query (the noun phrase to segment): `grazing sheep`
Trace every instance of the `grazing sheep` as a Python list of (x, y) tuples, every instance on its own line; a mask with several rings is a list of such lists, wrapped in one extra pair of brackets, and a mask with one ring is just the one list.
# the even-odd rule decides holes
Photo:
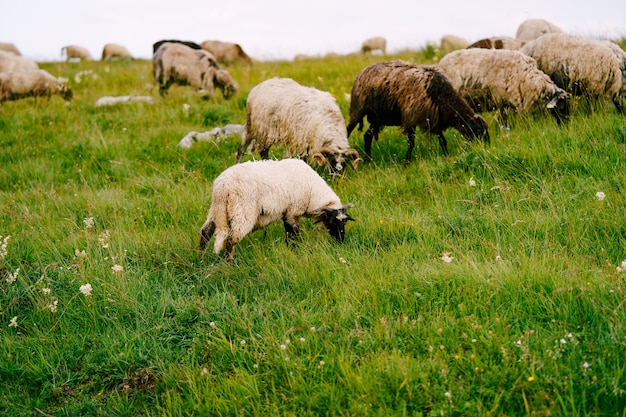
[(448, 78), (440, 68), (430, 65), (418, 65), (404, 61), (396, 60), (372, 65), (362, 70), (356, 77), (351, 90), (350, 116), (347, 131), (349, 136), (358, 123), (360, 130), (363, 126), (363, 118), (367, 116), (370, 126), (364, 136), (365, 154), (370, 159), (372, 138), (378, 139), (379, 131), (385, 126), (400, 126), (408, 139), (408, 147), (405, 161), (410, 161), (414, 146), (415, 130), (417, 126), (437, 136), (444, 155), (448, 155), (447, 142), (443, 134), (446, 129), (452, 127), (460, 131), (463, 136), (471, 140), (475, 137), (479, 137), (489, 144), (488, 127), (484, 119), (475, 113), (454, 89)]
[(555, 25), (544, 19), (527, 19), (520, 24), (516, 32), (515, 38), (522, 41), (530, 41), (534, 40), (543, 35), (549, 33), (559, 33), (563, 32), (559, 27)]
[(110, 43), (103, 46), (102, 59), (103, 61), (108, 60), (115, 58), (126, 58), (133, 59), (133, 57), (127, 48), (121, 45)]
[(538, 67), (544, 72), (560, 87), (574, 95), (583, 96), (593, 103), (603, 97), (610, 98), (619, 112), (623, 113), (622, 93), (624, 60), (617, 55), (615, 49), (611, 47), (604, 41), (561, 33), (550, 33), (540, 37), (524, 46), (521, 51), (534, 58), (537, 62)]
[(38, 65), (33, 61), (23, 56), (19, 55), (15, 55), (14, 53), (5, 51), (0, 51), (0, 72), (20, 71), (24, 71), (33, 70), (39, 69)]
[(380, 50), (384, 56), (386, 53), (386, 44), (387, 42), (385, 38), (381, 36), (369, 38), (364, 40), (362, 44), (361, 51), (363, 54), (370, 53), (374, 51)]
[(350, 148), (343, 116), (332, 94), (314, 88), (302, 86), (290, 78), (273, 78), (262, 82), (254, 87), (248, 95), (246, 124), (236, 160), (238, 164), (251, 143), (255, 151), (259, 151), (262, 158), (267, 160), (270, 147), (276, 143), (284, 146), (286, 154), (291, 157), (307, 157), (315, 161), (321, 166), (328, 166), (332, 174), (337, 174), (343, 171), (348, 160), (353, 160), (353, 168), (361, 160), (356, 150)]
[(224, 65), (240, 62), (242, 62), (248, 65), (252, 65), (252, 59), (247, 55), (239, 44), (214, 40), (207, 40), (200, 44), (201, 48), (211, 53), (220, 64), (226, 64)]
[(521, 40), (506, 36), (493, 36), (495, 37), (484, 38), (477, 41), (468, 46), (467, 49), (473, 48), (496, 49), (519, 50), (526, 42)]
[(162, 40), (158, 41), (153, 44), (153, 55), (156, 53), (160, 46), (164, 44), (165, 43), (179, 43), (188, 46), (189, 48), (199, 50), (203, 48), (198, 44), (194, 42), (190, 41), (176, 40), (172, 39), (170, 40)]
[(490, 111), (497, 107), (500, 111), (505, 125), (507, 121), (506, 113), (509, 108), (519, 113), (548, 108), (559, 123), (569, 115), (569, 94), (564, 90), (556, 85), (545, 73), (538, 69), (536, 61), (532, 58), (518, 51), (493, 49), (470, 48), (452, 52), (441, 59), (439, 65), (449, 77), (454, 87), (477, 112)]
[(232, 260), (234, 248), (246, 235), (255, 230), (261, 229), (278, 220), (283, 220), (287, 242), (298, 236), (300, 229), (298, 221), (301, 216), (315, 218), (315, 223), (322, 222), (332, 236), (340, 243), (344, 242), (346, 221), (354, 219), (345, 211), (354, 204), (342, 205), (340, 199), (324, 180), (309, 166), (303, 161), (298, 159), (252, 161), (232, 166), (220, 174), (213, 182), (211, 206), (206, 221), (200, 230), (200, 249), (204, 250), (211, 237), (215, 234), (214, 252), (219, 253), (224, 247), (227, 261)]
[(6, 42), (0, 42), (0, 51), (10, 52), (14, 54), (19, 56), (22, 55), (18, 48), (12, 43)]
[(82, 61), (93, 60), (89, 52), (86, 48), (79, 46), (73, 45), (69, 45), (61, 48), (61, 56), (65, 53), (67, 62), (73, 59), (78, 59)]
[(232, 136), (237, 136), (241, 137), (245, 126), (238, 124), (228, 124), (223, 127), (216, 127), (210, 130), (211, 131), (201, 132), (191, 131), (179, 141), (177, 146), (186, 149), (190, 149), (194, 142), (204, 141), (217, 143), (226, 138)]
[(442, 36), (440, 47), (441, 50), (445, 53), (452, 51), (452, 50), (463, 49), (469, 46), (469, 42), (465, 39), (461, 37), (451, 34), (447, 34)]
[(71, 100), (72, 96), (72, 92), (70, 88), (46, 71), (38, 69), (37, 70), (8, 72), (0, 73), (0, 102), (11, 100), (16, 100), (28, 97), (49, 97), (56, 94), (60, 95), (66, 100)]
[(216, 87), (222, 91), (224, 98), (228, 99), (238, 91), (238, 85), (227, 70), (221, 69), (213, 56), (205, 50), (196, 50), (180, 43), (164, 43), (158, 49), (153, 58), (154, 78), (159, 85), (159, 93), (164, 96), (171, 85), (176, 84), (182, 86), (188, 85), (205, 91), (208, 96), (212, 94)]

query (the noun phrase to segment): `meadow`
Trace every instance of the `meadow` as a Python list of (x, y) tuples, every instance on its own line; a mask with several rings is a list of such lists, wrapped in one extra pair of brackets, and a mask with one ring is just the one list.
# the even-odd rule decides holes
[[(251, 234), (238, 245), (231, 265), (210, 251), (198, 251), (199, 231), (209, 209), (212, 179), (234, 163), (239, 137), (178, 148), (176, 143), (190, 131), (204, 131), (230, 123), (244, 124), (247, 92), (259, 82), (276, 75), (333, 93), (347, 119), (351, 81), (368, 64), (394, 58), (434, 64), (439, 51), (428, 48), (395, 55), (317, 59), (299, 62), (257, 62), (250, 67), (228, 67), (241, 89), (228, 102), (219, 95), (204, 100), (189, 88), (175, 87), (162, 99), (152, 80), (152, 61), (41, 63), (41, 68), (68, 79), (75, 98), (69, 105), (59, 98), (22, 100), (0, 104), (0, 414), (10, 416), (312, 416), (316, 415), (439, 416), (626, 416), (626, 119), (608, 102), (593, 108), (575, 99), (571, 120), (561, 127), (545, 114), (518, 115), (500, 127), (495, 114), (487, 114), (492, 144), (469, 143), (455, 130), (446, 131), (451, 156), (443, 157), (437, 140), (418, 131), (413, 163), (403, 164), (407, 141), (396, 127), (386, 127), (372, 149), (373, 159), (335, 179), (318, 169), (343, 201), (355, 203), (343, 246), (307, 218), (301, 222), (302, 232), (297, 245), (285, 246), (282, 223)], [(156, 103), (131, 103), (108, 107), (93, 106), (102, 95), (152, 95)], [(363, 132), (354, 131), (349, 142), (362, 153)]]

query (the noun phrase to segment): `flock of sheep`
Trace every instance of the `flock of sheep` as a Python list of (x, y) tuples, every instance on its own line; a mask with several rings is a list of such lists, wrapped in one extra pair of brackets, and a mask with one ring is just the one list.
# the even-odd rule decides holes
[[(304, 86), (289, 78), (270, 78), (253, 87), (247, 98), (245, 124), (235, 164), (217, 177), (213, 184), (212, 204), (201, 230), (200, 246), (203, 250), (215, 234), (214, 251), (218, 253), (225, 249), (227, 260), (232, 259), (234, 246), (250, 232), (282, 219), (288, 240), (299, 233), (298, 218), (305, 216), (323, 223), (331, 235), (340, 242), (344, 240), (346, 222), (353, 219), (346, 212), (353, 204), (344, 204), (309, 164), (327, 167), (332, 174), (341, 175), (349, 163), (353, 168), (362, 160), (358, 152), (349, 145), (348, 138), (357, 126), (362, 130), (366, 117), (369, 125), (364, 137), (364, 152), (367, 159), (371, 158), (371, 144), (384, 126), (399, 126), (409, 141), (405, 161), (410, 161), (417, 127), (437, 137), (444, 155), (448, 154), (445, 130), (453, 127), (469, 140), (490, 141), (487, 122), (479, 113), (498, 110), (504, 124), (509, 112), (547, 111), (559, 124), (568, 119), (572, 94), (593, 101), (610, 98), (618, 112), (623, 113), (623, 100), (626, 95), (626, 52), (613, 42), (566, 34), (558, 27), (542, 19), (530, 19), (520, 24), (515, 38), (498, 36), (482, 39), (470, 45), (457, 37), (443, 37), (441, 47), (449, 52), (435, 65), (420, 65), (398, 60), (377, 63), (362, 69), (353, 81), (348, 123), (331, 93)], [(252, 62), (239, 45), (217, 42), (197, 44), (189, 41), (163, 40), (153, 44), (154, 80), (163, 96), (172, 84), (188, 85), (212, 94), (217, 87), (227, 99), (238, 91), (238, 84), (220, 64), (242, 62), (248, 65)], [(58, 93), (71, 98), (71, 90), (35, 66), (20, 71), (20, 53), (0, 51), (0, 102), (29, 95), (49, 95)], [(365, 40), (361, 52), (386, 51), (386, 39), (379, 37)], [(130, 56), (124, 48), (106, 45), (101, 59)], [(268, 161), (269, 148), (281, 144), (287, 158), (281, 161)], [(261, 156), (261, 161), (240, 163), (250, 147)], [(82, 52), (66, 46), (68, 59)], [(26, 74), (33, 74), (33, 81), (26, 81)]]

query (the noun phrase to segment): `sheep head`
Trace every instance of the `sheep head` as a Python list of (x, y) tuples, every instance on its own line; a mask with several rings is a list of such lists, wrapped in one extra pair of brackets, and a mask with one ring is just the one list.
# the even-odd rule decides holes
[(568, 119), (570, 112), (570, 94), (561, 88), (557, 88), (556, 92), (551, 98), (549, 102), (546, 107), (559, 124)]
[(462, 134), (465, 137), (471, 141), (475, 138), (480, 138), (484, 142), (488, 144), (490, 143), (490, 138), (488, 130), (488, 124), (482, 116), (475, 114), (474, 116), (462, 124), (458, 129)]
[(322, 222), (329, 232), (331, 236), (335, 238), (340, 243), (344, 243), (345, 233), (345, 223), (350, 220), (354, 221), (354, 219), (345, 211), (355, 205), (351, 203), (349, 203), (338, 209), (332, 209), (327, 207), (323, 207), (317, 210), (312, 213), (316, 223)]
[(341, 175), (344, 171), (346, 165), (349, 160), (352, 160), (351, 168), (356, 169), (359, 163), (363, 161), (360, 157), (357, 151), (351, 148), (337, 151), (328, 147), (324, 147), (312, 155), (312, 158), (317, 162), (319, 166), (323, 166), (328, 165), (331, 175)]
[(227, 70), (219, 69), (215, 71), (213, 80), (216, 87), (217, 87), (222, 91), (224, 98), (228, 99), (234, 95), (239, 89), (237, 82), (233, 79)]

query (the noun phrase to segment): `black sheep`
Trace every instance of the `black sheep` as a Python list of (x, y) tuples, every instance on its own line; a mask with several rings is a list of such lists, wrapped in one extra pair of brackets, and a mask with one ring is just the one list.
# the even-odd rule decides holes
[(372, 65), (362, 70), (356, 77), (351, 90), (350, 119), (347, 127), (348, 137), (358, 123), (360, 130), (363, 126), (363, 119), (366, 115), (370, 126), (364, 136), (364, 150), (367, 157), (371, 159), (371, 148), (372, 138), (378, 139), (379, 132), (385, 126), (400, 126), (408, 139), (406, 162), (410, 161), (413, 148), (416, 126), (438, 136), (444, 156), (448, 156), (447, 142), (443, 134), (446, 129), (452, 127), (458, 130), (462, 135), (470, 140), (477, 136), (489, 144), (488, 126), (484, 119), (473, 111), (467, 103), (452, 86), (447, 76), (437, 66), (427, 65), (418, 65), (404, 61), (396, 60)]

